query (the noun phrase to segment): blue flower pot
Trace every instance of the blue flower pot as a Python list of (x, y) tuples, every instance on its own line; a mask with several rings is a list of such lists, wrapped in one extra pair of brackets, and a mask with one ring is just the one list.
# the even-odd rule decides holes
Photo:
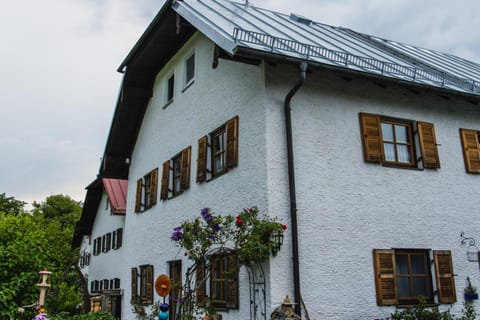
[(464, 295), (464, 299), (468, 301), (469, 300), (477, 300), (478, 298), (478, 293), (465, 293)]

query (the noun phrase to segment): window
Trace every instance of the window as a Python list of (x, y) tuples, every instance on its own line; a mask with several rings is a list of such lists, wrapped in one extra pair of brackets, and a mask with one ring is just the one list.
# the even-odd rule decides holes
[[(362, 137), (364, 156), (366, 162), (372, 162), (403, 167), (418, 167), (419, 161), (422, 163), (422, 168), (429, 169), (433, 169), (440, 168), (440, 165), (434, 128), (432, 123), (394, 118), (374, 114), (360, 113), (360, 122)], [(416, 155), (417, 151), (417, 144), (422, 158), (417, 159)]]
[(173, 299), (170, 300), (170, 306), (169, 319), (172, 320), (176, 319), (178, 313), (176, 299), (182, 296), (182, 261), (180, 260), (168, 261), (169, 269), (169, 276), (171, 280), (172, 284), (172, 288), (171, 295)]
[(97, 237), (94, 241), (93, 249), (93, 253), (95, 256), (99, 255), (102, 250), (102, 239), (101, 237)]
[(136, 198), (135, 207), (135, 212), (141, 212), (146, 210), (150, 208), (156, 204), (157, 192), (158, 172), (158, 168), (156, 168), (143, 177), (137, 180)]
[(185, 61), (185, 87), (188, 87), (192, 82), (193, 84), (195, 73), (195, 54), (190, 55)]
[[(239, 305), (239, 295), (238, 291), (239, 287), (238, 276), (238, 263), (235, 255), (222, 253), (213, 255), (210, 257), (208, 270), (202, 265), (197, 265), (196, 280), (197, 291), (196, 292), (197, 300), (201, 302), (206, 296), (209, 296), (211, 302), (214, 307), (222, 309), (238, 309)], [(208, 271), (209, 273), (209, 281), (206, 273)]]
[[(224, 173), (230, 169), (238, 165), (238, 117), (234, 117), (217, 129), (208, 135), (203, 137), (198, 140), (197, 176), (197, 182), (203, 182), (207, 180), (207, 174), (211, 177), (215, 177)], [(210, 147), (210, 153), (207, 151)]]
[(174, 74), (173, 74), (167, 79), (166, 83), (165, 102), (167, 104), (173, 101), (174, 97), (174, 82), (175, 84)]
[(480, 158), (479, 131), (475, 130), (467, 129), (460, 129), (460, 133), (462, 144), (463, 154), (465, 163), (466, 171), (469, 173), (480, 173)]
[[(378, 305), (405, 305), (418, 303), (418, 296), (425, 296), (427, 303), (434, 303), (433, 284), (431, 273), (431, 267), (430, 250), (408, 249), (373, 249), (376, 292)], [(433, 251), (433, 259), (435, 263), (435, 272), (438, 297), (438, 303), (452, 303), (456, 301), (456, 292), (455, 290), (453, 269), (450, 251)]]
[(121, 228), (118, 229), (112, 232), (112, 249), (115, 250), (119, 249), (122, 245), (123, 229)]
[[(190, 173), (191, 151), (191, 145), (183, 150), (178, 154), (170, 160), (163, 163), (162, 167), (162, 179), (160, 199), (164, 200), (169, 199), (170, 193), (174, 197), (182, 193), (189, 188), (190, 182)], [(172, 177), (170, 180), (170, 176)]]
[(108, 252), (111, 248), (111, 233), (108, 233), (102, 236), (102, 252), (104, 253)]
[(140, 273), (138, 273), (138, 269), (135, 267), (131, 269), (131, 277), (132, 275), (131, 284), (131, 302), (135, 304), (148, 305), (153, 304), (153, 265), (143, 265), (138, 268), (140, 268)]

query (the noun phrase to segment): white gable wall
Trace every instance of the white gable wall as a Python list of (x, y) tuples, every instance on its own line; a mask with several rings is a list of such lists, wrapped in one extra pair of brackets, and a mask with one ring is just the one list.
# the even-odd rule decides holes
[[(453, 310), (460, 310), (467, 275), (478, 285), (478, 264), (466, 261), (466, 247), (461, 245), (460, 231), (475, 237), (478, 228), (477, 215), (480, 202), (477, 193), (480, 177), (466, 173), (458, 128), (480, 129), (480, 108), (460, 99), (446, 99), (427, 92), (418, 93), (395, 86), (382, 87), (362, 79), (346, 80), (327, 71), (316, 71), (307, 75), (306, 82), (292, 100), (292, 110), (300, 252), (301, 288), (311, 319), (374, 319), (388, 316), (396, 308), (376, 306), (372, 249), (415, 248), (452, 251), (458, 302)], [(359, 122), (359, 111), (434, 123), (440, 156), (441, 169), (436, 170), (417, 170), (393, 168), (364, 162)], [(284, 197), (286, 175), (281, 162), (286, 160), (284, 139), (278, 135), (283, 132), (283, 98), (300, 76), (295, 67), (267, 67), (267, 118), (269, 211), (283, 213), (289, 207)], [(271, 264), (272, 303), (283, 300), (282, 293), (291, 290), (291, 283), (285, 281), (285, 269), (282, 264)], [(286, 264), (289, 259), (283, 255), (279, 258)], [(443, 311), (450, 305), (441, 305)]]
[[(127, 235), (126, 242), (126, 260), (124, 274), (129, 280), (131, 268), (146, 264), (153, 264), (155, 278), (161, 274), (168, 274), (168, 260), (183, 259), (183, 274), (189, 265), (183, 251), (179, 251), (170, 238), (173, 228), (181, 224), (183, 220), (198, 217), (202, 208), (209, 207), (214, 212), (222, 214), (235, 214), (246, 207), (257, 206), (264, 213), (267, 207), (266, 188), (265, 137), (265, 127), (263, 67), (254, 65), (242, 64), (220, 59), (217, 70), (212, 68), (214, 44), (197, 33), (158, 75), (155, 83), (153, 96), (149, 103), (132, 157), (130, 166), (126, 224)], [(136, 181), (155, 168), (159, 168), (159, 193), (161, 185), (162, 163), (172, 158), (189, 145), (191, 148), (191, 167), (190, 188), (177, 197), (164, 201), (158, 201), (156, 205), (141, 213), (134, 213)], [(225, 174), (207, 182), (196, 184), (196, 163), (198, 149), (197, 145), (198, 139), (216, 129), (235, 116), (239, 116), (239, 165)], [(241, 285), (240, 309), (243, 315), (234, 310), (224, 315), (224, 320), (249, 318), (248, 286)], [(195, 51), (195, 79), (193, 84), (183, 91), (184, 60)], [(164, 102), (165, 82), (173, 72), (175, 76), (175, 90), (174, 101), (166, 107)], [(125, 298), (123, 306), (124, 319), (134, 319), (130, 303), (131, 291), (130, 287), (125, 287)], [(247, 281), (247, 275), (242, 273), (241, 282)], [(161, 299), (155, 294), (155, 302)]]
[(109, 205), (107, 207), (108, 199), (106, 193), (103, 191), (102, 199), (98, 207), (98, 209), (92, 229), (91, 252), (91, 259), (89, 269), (89, 285), (94, 280), (98, 280), (118, 278), (121, 279), (120, 284), (122, 288), (126, 285), (126, 279), (122, 277), (123, 251), (123, 246), (116, 250), (111, 249), (105, 253), (102, 252), (98, 255), (93, 255), (93, 245), (96, 238), (112, 232), (120, 228), (124, 228), (125, 216), (116, 215), (112, 215)]

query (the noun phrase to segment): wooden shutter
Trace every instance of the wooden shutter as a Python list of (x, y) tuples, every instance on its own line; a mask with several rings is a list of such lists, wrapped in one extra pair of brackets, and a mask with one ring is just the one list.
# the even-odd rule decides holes
[(395, 273), (394, 250), (389, 250), (373, 249), (374, 271), (376, 291), (377, 303), (379, 305), (394, 305), (398, 303), (397, 297), (395, 281)]
[(456, 302), (456, 291), (455, 287), (452, 260), (450, 251), (434, 251), (433, 253), (435, 265), (435, 269), (436, 279), (438, 294), (439, 303), (452, 303)]
[(382, 139), (380, 117), (379, 115), (370, 114), (364, 113), (360, 113), (360, 123), (364, 155), (364, 161), (369, 162), (381, 163), (383, 160), (383, 152)]
[(226, 299), (226, 307), (230, 309), (239, 309), (239, 285), (238, 278), (239, 280), (238, 271), (238, 263), (236, 255), (231, 255), (226, 257), (227, 261), (226, 262), (227, 271), (226, 269), (226, 291), (225, 295)]
[(143, 179), (141, 178), (137, 180), (136, 196), (135, 207), (135, 212), (140, 212), (141, 210), (142, 191), (143, 187)]
[(435, 133), (434, 126), (432, 123), (422, 122), (418, 121), (417, 124), (418, 133), (419, 137), (420, 147), (423, 163), (423, 167), (429, 169), (433, 169), (440, 168), (439, 158)]
[(206, 291), (205, 264), (202, 260), (197, 262), (196, 271), (196, 276), (195, 289), (196, 299), (197, 303), (201, 303), (205, 302), (206, 298)]
[(162, 167), (163, 167), (162, 171), (162, 175), (161, 190), (160, 199), (163, 200), (168, 199), (169, 190), (169, 186), (170, 166), (170, 160), (168, 160), (163, 163)]
[(182, 296), (182, 260), (176, 260), (172, 261), (169, 261), (169, 274), (172, 284), (172, 290), (170, 294), (170, 305), (169, 320), (174, 320), (179, 318), (177, 315), (178, 311), (177, 304), (176, 300)]
[(198, 140), (198, 147), (197, 168), (197, 176), (196, 180), (198, 184), (199, 183), (206, 181), (207, 166), (207, 157), (208, 137), (204, 136)]
[(138, 287), (138, 272), (136, 267), (132, 268), (131, 269), (131, 303), (136, 304), (139, 302), (138, 299), (138, 291), (137, 293)]
[(472, 173), (480, 173), (480, 152), (478, 136), (478, 131), (474, 130), (466, 129), (460, 129), (461, 138), (466, 169), (467, 172)]
[(153, 271), (153, 267), (152, 265), (149, 265), (145, 266), (145, 290), (146, 294), (145, 299), (145, 304), (153, 304), (153, 280), (154, 276)]
[(157, 199), (158, 181), (158, 168), (157, 168), (153, 170), (150, 175), (150, 189), (151, 187), (150, 194), (150, 202), (151, 206), (155, 205), (157, 203)]
[(238, 117), (234, 117), (234, 118), (228, 121), (225, 126), (227, 143), (226, 150), (226, 166), (229, 168), (237, 166), (238, 162)]
[(122, 245), (123, 232), (123, 228), (119, 228), (118, 230), (117, 228), (117, 242), (116, 247), (117, 249), (121, 247)]
[(183, 150), (181, 156), (181, 186), (182, 190), (185, 190), (189, 188), (190, 176), (191, 149), (190, 145), (189, 147)]

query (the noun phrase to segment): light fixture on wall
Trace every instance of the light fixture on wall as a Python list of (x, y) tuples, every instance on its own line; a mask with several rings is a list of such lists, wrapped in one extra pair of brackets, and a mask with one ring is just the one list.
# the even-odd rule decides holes
[(470, 237), (466, 237), (464, 232), (461, 232), (460, 237), (462, 238), (461, 242), (462, 246), (464, 244), (468, 241), (468, 246), (466, 256), (467, 254), (467, 260), (470, 262), (477, 262), (479, 261), (480, 251), (478, 247), (476, 246), (476, 242), (474, 238)]

